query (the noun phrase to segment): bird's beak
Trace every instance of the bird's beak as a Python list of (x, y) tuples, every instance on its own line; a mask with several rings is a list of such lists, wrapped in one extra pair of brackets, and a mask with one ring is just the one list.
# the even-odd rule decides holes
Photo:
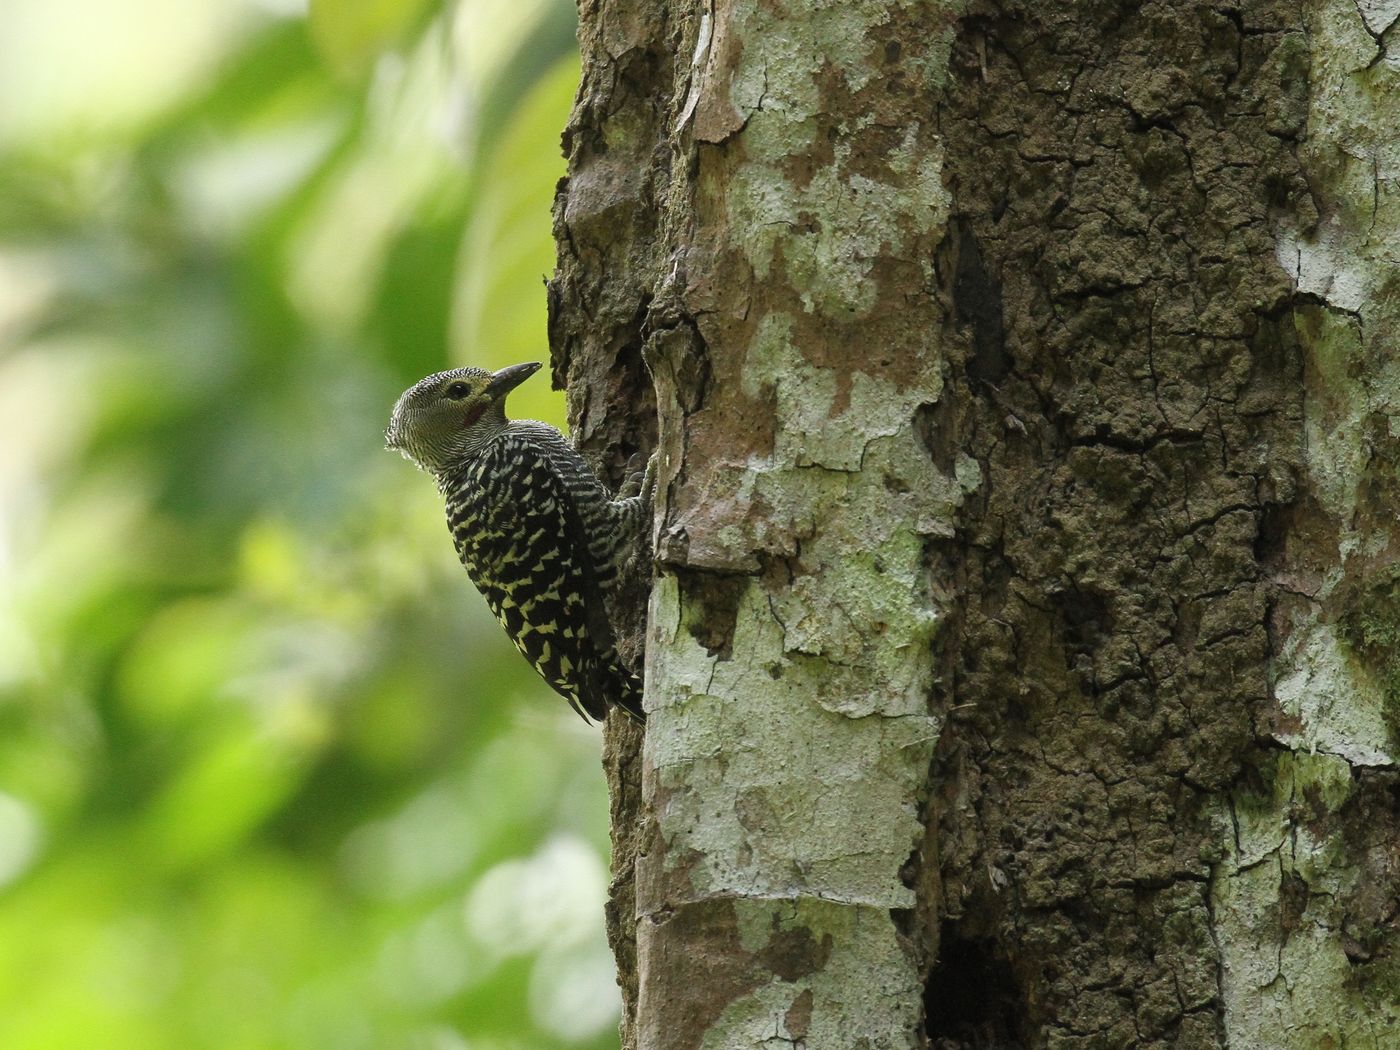
[(528, 362), (506, 367), (494, 373), (491, 380), (486, 389), (488, 396), (493, 400), (498, 400), (502, 398), (536, 372), (541, 366), (541, 362)]

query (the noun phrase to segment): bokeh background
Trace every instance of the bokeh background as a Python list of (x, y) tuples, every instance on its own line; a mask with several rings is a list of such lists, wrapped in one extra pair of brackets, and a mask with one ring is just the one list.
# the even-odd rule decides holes
[[(382, 430), (396, 393), (425, 373), (465, 362), (493, 367), (546, 355), (543, 279), (552, 269), (549, 210), (577, 68), (572, 2), (567, 0), (5, 0), (0, 9), (0, 1046), (5, 1050), (249, 1048), (489, 1050), (616, 1047), (617, 994), (602, 928), (607, 830), (598, 738), (525, 668), (457, 567), (432, 481), (382, 449)], [(512, 396), (514, 412), (562, 423), (563, 403), (541, 376)]]

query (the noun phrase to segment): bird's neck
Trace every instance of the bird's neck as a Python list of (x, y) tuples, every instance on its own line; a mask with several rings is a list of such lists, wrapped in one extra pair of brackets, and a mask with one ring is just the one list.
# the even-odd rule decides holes
[(433, 471), (439, 489), (446, 495), (460, 488), (466, 474), (490, 445), (508, 431), (510, 424), (501, 414), (497, 420), (492, 420), (489, 424), (484, 420), (473, 427), (470, 432), (465, 432), (453, 446), (441, 467)]

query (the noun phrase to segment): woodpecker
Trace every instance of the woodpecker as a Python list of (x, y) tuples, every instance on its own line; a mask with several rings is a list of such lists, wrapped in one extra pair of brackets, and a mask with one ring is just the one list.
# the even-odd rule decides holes
[(583, 717), (603, 720), (609, 707), (617, 707), (638, 722), (644, 722), (641, 681), (619, 659), (603, 601), (604, 588), (611, 584), (626, 553), (642, 536), (642, 524), (650, 506), (652, 471), (645, 472), (638, 494), (615, 499), (557, 429), (537, 421), (505, 419), (505, 397), (541, 367), (536, 361), (492, 371), (464, 367), (427, 376), (397, 400), (385, 435), (387, 446), (434, 476), (446, 503), (447, 521), (460, 561), (510, 638), (543, 679)]

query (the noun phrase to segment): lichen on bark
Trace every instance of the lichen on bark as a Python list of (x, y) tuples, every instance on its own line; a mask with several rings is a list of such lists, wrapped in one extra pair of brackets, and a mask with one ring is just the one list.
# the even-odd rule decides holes
[[(658, 534), (659, 573), (653, 595), (647, 653), (652, 717), (645, 751), (650, 837), (638, 864), (639, 951), (648, 958), (725, 939), (726, 983), (708, 1002), (680, 987), (664, 967), (644, 968), (638, 1015), (639, 1045), (739, 1047), (779, 1038), (814, 1046), (914, 1047), (919, 1041), (921, 961), (900, 920), (917, 905), (906, 865), (922, 834), (919, 801), (934, 743), (932, 639), (943, 608), (924, 558), (928, 537), (944, 533), (976, 472), (940, 471), (923, 449), (915, 425), (921, 407), (937, 402), (943, 381), (930, 286), (932, 255), (945, 216), (931, 106), (949, 35), (934, 6), (907, 8), (880, 3), (738, 3), (716, 4), (701, 41), (673, 145), (694, 169), (684, 237), (658, 301), (686, 335), (656, 339), (649, 359), (658, 378), (661, 447), (672, 492)], [(730, 637), (716, 644), (712, 631), (718, 581), (724, 581)], [(704, 396), (693, 400), (680, 377), (703, 359)], [(775, 965), (790, 944), (802, 944), (797, 965)]]
[[(933, 115), (954, 12), (937, 4), (718, 2), (700, 12), (680, 4), (584, 6), (585, 81), (568, 137), (572, 172), (557, 209), (563, 260), (553, 291), (557, 358), (576, 386), (606, 375), (620, 349), (643, 348), (656, 386), (663, 492), (647, 649), (650, 712), (636, 868), (637, 1013), (624, 1038), (645, 1047), (758, 1045), (773, 1036), (816, 1046), (918, 1046), (924, 961), (906, 923), (917, 903), (908, 863), (923, 835), (920, 801), (936, 736), (932, 643), (944, 606), (925, 558), (929, 537), (951, 534), (953, 511), (978, 483), (977, 465), (963, 456), (938, 465), (921, 442), (917, 421), (942, 388), (932, 257), (947, 215)], [(611, 397), (582, 407), (577, 422), (585, 440), (608, 429), (584, 417), (616, 410)]]
[(1387, 129), (1400, 119), (1400, 56), (1389, 53), (1400, 6), (1316, 0), (1301, 12), (1309, 44), (1307, 133), (1298, 150), (1317, 208), (1315, 222), (1285, 215), (1278, 224), (1276, 254), (1302, 301), (1293, 318), (1304, 356), (1304, 458), (1299, 495), (1273, 525), (1267, 568), (1281, 589), (1270, 622), (1275, 641), (1275, 706), (1266, 722), (1269, 741), (1286, 750), (1264, 756), (1229, 801), (1234, 831), (1213, 884), (1224, 978), (1227, 1030), (1232, 1048), (1385, 1046), (1400, 1040), (1400, 906), (1394, 890), (1400, 875), (1400, 831), (1394, 802), (1400, 783), (1395, 761), (1400, 735), (1400, 704), (1393, 643), (1400, 635), (1400, 607), (1394, 598), (1400, 539), (1395, 510), (1400, 489), (1400, 374), (1390, 349), (1400, 321), (1395, 247), (1400, 227), (1395, 181), (1400, 175), (1400, 146)]

